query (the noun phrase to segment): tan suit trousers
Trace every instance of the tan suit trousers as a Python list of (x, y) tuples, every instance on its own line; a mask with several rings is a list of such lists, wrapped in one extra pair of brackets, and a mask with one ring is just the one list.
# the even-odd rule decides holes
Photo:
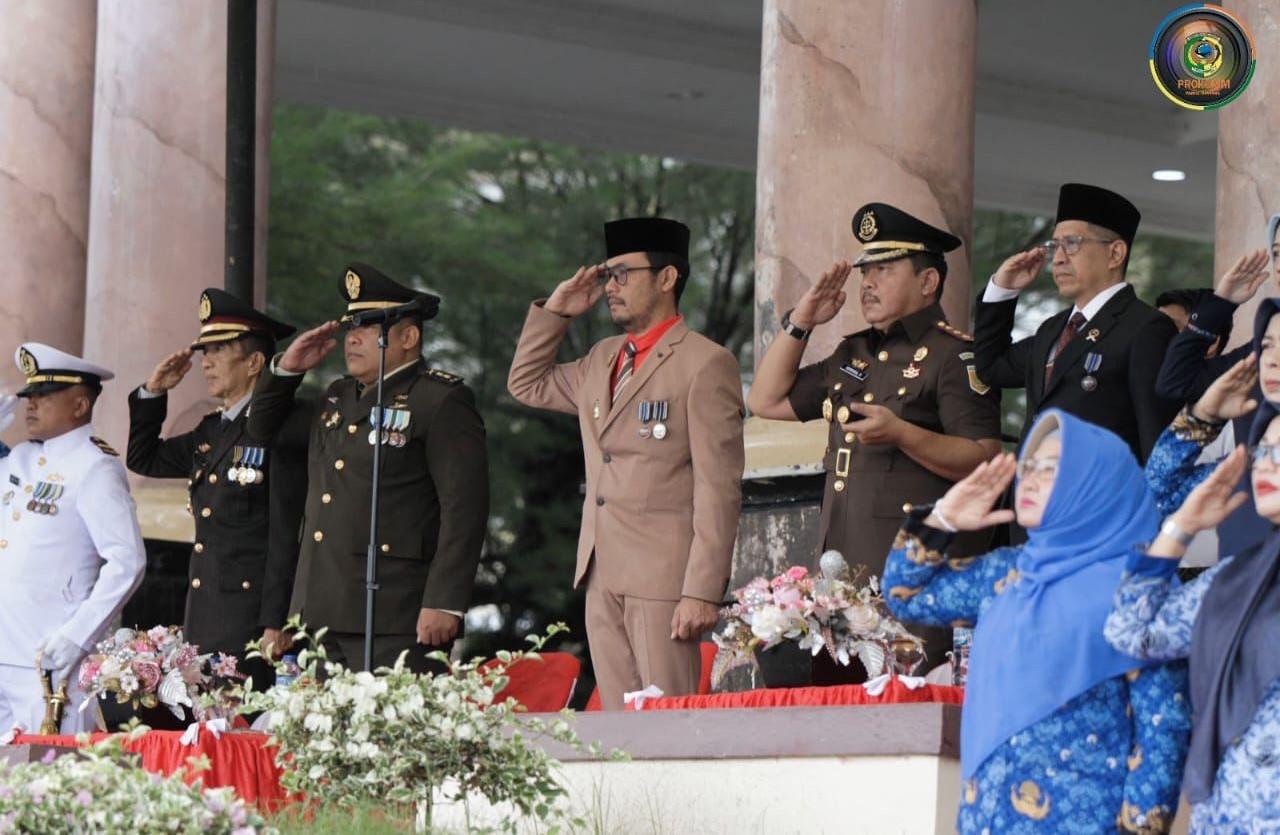
[(605, 710), (623, 710), (623, 693), (640, 690), (651, 684), (657, 685), (668, 696), (696, 694), (700, 672), (699, 640), (675, 640), (671, 638), (671, 622), (678, 601), (656, 600), (616, 594), (607, 589), (598, 571), (592, 571), (587, 580), (585, 612), (587, 635), (597, 684)]

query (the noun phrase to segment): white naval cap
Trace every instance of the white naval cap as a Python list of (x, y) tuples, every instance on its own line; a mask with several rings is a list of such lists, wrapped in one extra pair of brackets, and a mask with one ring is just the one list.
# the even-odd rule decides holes
[(109, 370), (42, 343), (29, 342), (20, 345), (15, 353), (15, 363), (25, 379), (26, 386), (16, 394), (23, 397), (56, 391), (74, 385), (86, 385), (92, 387), (100, 387), (101, 382), (112, 379), (115, 375)]

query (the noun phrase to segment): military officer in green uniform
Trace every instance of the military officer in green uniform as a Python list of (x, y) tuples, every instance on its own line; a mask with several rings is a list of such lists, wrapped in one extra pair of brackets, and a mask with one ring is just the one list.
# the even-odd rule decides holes
[[(781, 328), (760, 363), (747, 403), (757, 416), (799, 422), (823, 417), (830, 425), (824, 465), (827, 474), (822, 508), (820, 546), (841, 552), (849, 562), (879, 576), (902, 518), (904, 504), (932, 502), (979, 464), (1001, 450), (998, 392), (990, 390), (975, 374), (971, 337), (948, 324), (938, 302), (947, 270), (945, 254), (961, 246), (958, 238), (885, 203), (871, 203), (856, 211), (852, 231), (864, 250), (855, 263), (836, 262), (783, 317)], [(846, 301), (845, 283), (855, 267), (862, 273), (856, 287), (867, 328), (844, 338), (829, 357), (801, 368), (800, 363), (810, 331), (832, 320)], [(932, 630), (916, 629), (927, 640), (930, 665), (942, 662), (951, 637)], [(979, 553), (987, 542), (961, 537), (953, 556)]]
[(385, 364), (383, 416), (374, 416), (380, 325), (361, 326), (352, 320), (358, 313), (439, 300), (399, 284), (369, 265), (353, 262), (338, 283), (348, 314), (302, 334), (275, 359), (253, 395), (249, 431), (257, 438), (272, 438), (280, 431), (305, 372), (315, 367), (342, 340), (348, 374), (326, 388), (310, 428), (308, 489), (301, 532), (301, 553), (291, 607), (311, 629), (329, 628), (324, 642), (330, 658), (353, 668), (362, 668), (366, 604), (366, 555), (369, 536), (374, 444), (382, 445), (377, 553), (379, 586), (375, 609), (373, 666), (390, 666), (405, 649), (409, 668), (425, 673), (434, 667), (424, 654), (437, 649), (447, 651), (460, 630), (472, 591), (488, 518), (488, 474), (485, 429), (472, 392), (458, 376), (426, 366), (422, 356), (423, 314), (414, 312), (390, 326)]
[[(209, 287), (199, 299), (200, 332), (190, 346), (161, 360), (146, 382), (129, 395), (130, 430), (126, 461), (129, 470), (150, 477), (188, 479), (191, 511), (195, 518), (195, 541), (191, 551), (183, 635), (203, 651), (239, 655), (242, 671), (251, 675), (257, 688), (275, 683), (271, 669), (260, 660), (244, 661), (246, 643), (254, 639), (280, 647), (298, 556), (297, 532), (305, 493), (306, 463), (305, 436), (300, 443), (271, 446), (255, 442), (246, 435), (246, 412), (255, 383), (274, 354), (276, 342), (293, 334), (294, 328), (269, 317), (222, 290)], [(168, 410), (168, 393), (190, 370), (197, 353), (210, 395), (223, 403), (190, 431), (162, 439), (161, 432)], [(298, 403), (293, 420), (303, 425), (309, 421), (305, 403)]]

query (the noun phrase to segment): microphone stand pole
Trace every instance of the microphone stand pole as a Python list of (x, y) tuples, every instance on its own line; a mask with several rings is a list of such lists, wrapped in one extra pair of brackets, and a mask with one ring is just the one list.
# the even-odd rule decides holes
[(366, 671), (373, 671), (373, 644), (375, 617), (375, 599), (378, 588), (377, 577), (377, 531), (379, 514), (380, 482), (383, 444), (382, 439), (384, 416), (383, 412), (385, 363), (391, 323), (384, 318), (380, 324), (378, 343), (379, 353), (375, 403), (374, 446), (372, 468), (372, 480), (369, 541), (366, 558), (366, 604), (363, 665)]

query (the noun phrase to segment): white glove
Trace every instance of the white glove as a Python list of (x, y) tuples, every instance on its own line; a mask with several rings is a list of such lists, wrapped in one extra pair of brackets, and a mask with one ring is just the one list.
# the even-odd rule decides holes
[(0, 432), (6, 431), (13, 423), (20, 400), (16, 395), (10, 393), (6, 393), (0, 396)]
[(43, 640), (37, 647), (37, 652), (42, 655), (41, 665), (43, 669), (55, 671), (62, 677), (66, 677), (74, 666), (86, 655), (85, 651), (76, 643), (56, 632)]

